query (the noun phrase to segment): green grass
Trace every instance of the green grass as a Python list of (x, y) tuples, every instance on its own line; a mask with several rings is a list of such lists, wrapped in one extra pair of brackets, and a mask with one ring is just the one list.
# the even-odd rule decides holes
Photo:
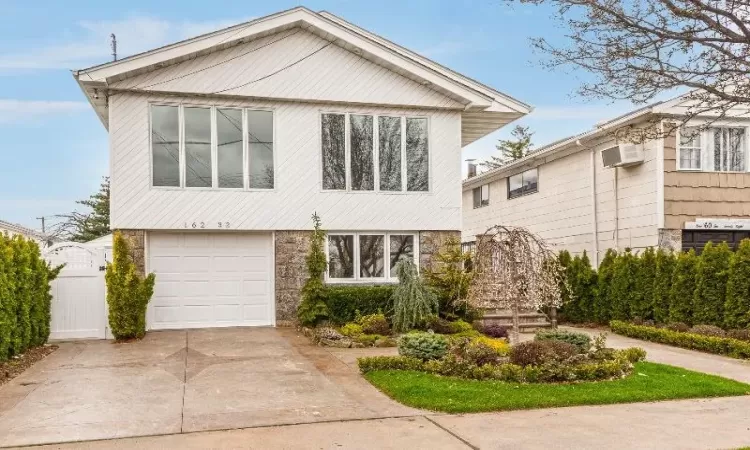
[(694, 398), (750, 395), (750, 385), (716, 376), (691, 371), (671, 366), (646, 362), (636, 363), (633, 374), (621, 380), (564, 384), (519, 384), (496, 381), (478, 381), (439, 376), (422, 372), (410, 371), (376, 371), (363, 375), (374, 385), (390, 397), (408, 406), (429, 410), (453, 413), (496, 411), (584, 405), (593, 405)]

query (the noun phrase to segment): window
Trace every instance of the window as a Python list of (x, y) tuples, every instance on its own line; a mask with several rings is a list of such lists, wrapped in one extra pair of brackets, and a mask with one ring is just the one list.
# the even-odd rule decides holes
[(473, 207), (478, 208), (489, 205), (489, 184), (486, 184), (479, 187), (473, 189)]
[(746, 129), (741, 127), (713, 127), (702, 130), (697, 127), (684, 127), (679, 131), (678, 166), (680, 170), (697, 170), (721, 172), (743, 172), (747, 170), (746, 163), (747, 144), (746, 139)]
[(258, 110), (204, 106), (185, 106), (151, 105), (152, 186), (158, 187), (217, 188), (224, 189), (274, 189), (273, 124), (273, 112)]
[(510, 199), (537, 192), (538, 190), (538, 169), (534, 168), (518, 174), (508, 177), (508, 198)]
[(333, 232), (328, 234), (328, 267), (327, 280), (336, 282), (398, 281), (394, 269), (399, 260), (403, 258), (410, 258), (416, 262), (417, 252), (415, 248), (416, 242), (416, 234), (408, 233), (364, 232), (357, 233)]
[(324, 113), (321, 117), (321, 129), (322, 185), (324, 190), (372, 191), (385, 192), (429, 192), (429, 124), (427, 118), (349, 114)]
[(153, 186), (180, 186), (180, 166), (179, 111), (177, 106), (154, 106), (151, 110), (151, 135), (153, 182)]

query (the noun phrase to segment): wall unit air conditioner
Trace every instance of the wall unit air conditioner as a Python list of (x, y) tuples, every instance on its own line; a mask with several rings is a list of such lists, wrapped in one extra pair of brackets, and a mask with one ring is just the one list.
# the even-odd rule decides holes
[(604, 167), (626, 167), (640, 164), (644, 162), (644, 155), (643, 146), (630, 143), (628, 144), (622, 144), (602, 150), (602, 158)]

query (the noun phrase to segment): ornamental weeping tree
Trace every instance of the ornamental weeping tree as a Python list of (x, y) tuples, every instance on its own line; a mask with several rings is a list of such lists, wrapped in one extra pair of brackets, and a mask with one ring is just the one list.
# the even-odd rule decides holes
[(474, 277), (469, 288), (469, 302), (476, 308), (487, 308), (510, 309), (513, 317), (512, 334), (513, 342), (519, 342), (519, 315), (521, 310), (531, 310), (536, 311), (546, 307), (555, 308), (562, 306), (561, 285), (566, 285), (564, 270), (557, 260), (555, 253), (551, 250), (545, 241), (522, 227), (513, 227), (497, 225), (490, 228), (477, 239), (474, 272)]
[(424, 323), (428, 317), (437, 314), (439, 304), (437, 296), (431, 289), (424, 284), (419, 276), (417, 267), (413, 260), (408, 258), (402, 258), (394, 267), (399, 280), (399, 284), (394, 291), (393, 296), (394, 306), (393, 327), (396, 331), (405, 332)]

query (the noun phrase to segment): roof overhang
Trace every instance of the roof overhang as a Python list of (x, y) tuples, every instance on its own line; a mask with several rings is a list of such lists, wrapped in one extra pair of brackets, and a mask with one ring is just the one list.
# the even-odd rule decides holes
[(326, 12), (317, 13), (303, 7), (298, 7), (244, 23), (118, 60), (73, 72), (74, 77), (106, 127), (108, 127), (107, 97), (111, 84), (117, 81), (250, 41), (294, 27), (301, 27), (362, 57), (420, 83), (453, 99), (464, 105), (462, 116), (463, 146), (530, 112), (531, 107), (476, 81), (462, 75)]

